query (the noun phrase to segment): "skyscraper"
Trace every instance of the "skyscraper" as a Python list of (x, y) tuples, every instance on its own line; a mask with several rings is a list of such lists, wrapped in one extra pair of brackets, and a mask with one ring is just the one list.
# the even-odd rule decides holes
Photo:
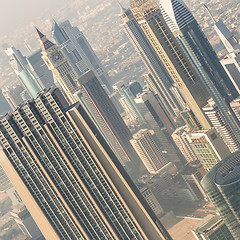
[(23, 56), (19, 50), (18, 50), (14, 47), (10, 47), (5, 50), (6, 53), (9, 58), (9, 62), (12, 68), (16, 74), (19, 78), (21, 82), (24, 87), (28, 92), (31, 97), (36, 97), (38, 94), (44, 87), (41, 82), (40, 79), (36, 79), (33, 75), (27, 63), (26, 57)]
[(210, 16), (210, 17), (214, 24), (214, 28), (220, 39), (223, 44), (228, 52), (228, 54), (222, 58), (220, 62), (227, 73), (233, 84), (239, 95), (240, 93), (240, 60), (239, 56), (240, 48), (239, 42), (236, 37), (233, 33), (231, 33), (224, 23), (220, 20), (216, 21), (212, 15), (210, 11), (206, 5), (204, 5), (206, 9)]
[(144, 117), (147, 123), (147, 127), (152, 130), (153, 130), (158, 140), (161, 145), (161, 151), (165, 153), (165, 156), (167, 160), (172, 162), (177, 165), (181, 165), (182, 159), (183, 157), (179, 155), (179, 152), (173, 141), (172, 141), (170, 133), (174, 132), (175, 126), (173, 122), (169, 117), (163, 110), (161, 105), (154, 94), (151, 92), (145, 92), (135, 97), (135, 101), (140, 111)]
[(170, 76), (161, 60), (149, 41), (147, 37), (141, 28), (130, 9), (126, 9), (121, 6), (121, 12), (120, 16), (122, 21), (122, 26), (126, 34), (141, 58), (148, 70), (150, 74), (146, 78), (149, 85), (156, 95), (157, 93), (159, 97), (163, 106), (166, 110), (169, 115), (174, 119), (179, 112), (180, 107), (170, 90), (171, 87), (174, 82)]
[(19, 84), (16, 85), (10, 88), (9, 87), (5, 88), (2, 89), (2, 93), (4, 97), (12, 109), (13, 110), (15, 110), (19, 104), (20, 105), (23, 101), (21, 94), (24, 90), (24, 88)]
[(240, 163), (240, 153), (239, 151), (230, 155), (219, 163), (210, 171), (206, 175), (201, 182), (204, 189), (218, 212), (228, 228), (235, 239), (240, 239), (240, 209), (239, 205), (240, 199), (240, 195), (238, 194), (240, 190), (240, 183), (239, 181), (240, 177), (239, 173)]
[(120, 102), (125, 110), (126, 113), (131, 115), (134, 117), (132, 118), (138, 119), (138, 122), (142, 124), (146, 123), (144, 118), (140, 112), (135, 102), (134, 101), (134, 96), (128, 87), (126, 87), (124, 83), (121, 81), (120, 81), (113, 85), (113, 89), (114, 89), (119, 92), (122, 97), (120, 100)]
[(159, 144), (154, 133), (146, 129), (142, 129), (137, 132), (137, 133), (133, 135), (133, 137), (130, 141), (133, 147), (138, 154), (143, 163), (147, 169), (151, 174), (156, 174), (158, 170), (164, 166), (167, 162), (162, 153), (159, 147)]
[(216, 164), (231, 154), (230, 150), (229, 149), (226, 145), (223, 140), (213, 127), (212, 129), (191, 132), (187, 134), (188, 140), (191, 147), (200, 162), (205, 169), (207, 171), (211, 170)]
[(213, 100), (209, 100), (207, 105), (203, 108), (203, 110), (208, 117), (210, 121), (211, 121), (213, 126), (221, 137), (226, 145), (227, 145), (229, 149), (232, 153), (240, 149), (240, 146), (239, 135), (236, 134), (231, 127), (230, 123), (227, 120), (216, 104)]
[(80, 91), (75, 94), (76, 98), (85, 106), (87, 110), (92, 117), (97, 126), (98, 126), (105, 135), (110, 145), (112, 145), (118, 155), (119, 158), (124, 165), (128, 162), (138, 159), (137, 155), (129, 142), (132, 136), (131, 132), (127, 127), (120, 115), (111, 101), (95, 75), (92, 70), (82, 75), (78, 81), (80, 87)]
[(73, 93), (78, 89), (77, 84), (77, 78), (78, 78), (76, 73), (65, 56), (64, 56), (60, 47), (53, 43), (43, 34), (37, 29), (36, 29), (40, 42), (42, 46), (42, 57), (44, 61), (48, 67), (52, 72), (54, 79), (55, 83), (66, 95), (70, 102), (71, 103), (75, 103), (76, 101), (74, 97), (73, 98)]
[(182, 0), (160, 0), (160, 6), (162, 14), (170, 30), (174, 35), (180, 44), (190, 60), (190, 61), (198, 73), (198, 74), (204, 82), (210, 93), (215, 102), (219, 105), (219, 103), (215, 100), (218, 99), (216, 95), (218, 91), (228, 102), (238, 96), (238, 94), (228, 76), (222, 67), (216, 54), (211, 45), (200, 28), (199, 25), (190, 11), (187, 7)]
[(40, 79), (44, 87), (44, 88), (48, 89), (54, 86), (54, 81), (52, 72), (50, 71), (45, 63), (42, 58), (41, 50), (38, 50), (29, 56), (27, 58), (28, 65), (29, 65), (36, 77)]
[(87, 40), (84, 35), (77, 27), (73, 27), (68, 20), (58, 25), (55, 21), (53, 28), (53, 37), (56, 42), (61, 48), (77, 75), (79, 77), (87, 71), (92, 70), (100, 82), (105, 85), (110, 92), (112, 92), (111, 81), (106, 71)]
[(23, 105), (14, 112), (1, 118), (0, 123), (1, 158), (0, 162), (17, 189), (32, 216), (47, 240), (103, 239), (140, 239), (151, 240), (162, 239), (171, 240), (171, 238), (132, 182), (100, 133), (80, 104), (76, 104), (67, 109), (68, 105), (58, 89), (44, 92), (35, 99)]
[(201, 78), (180, 44), (169, 28), (164, 18), (158, 5), (155, 0), (146, 0), (142, 1), (136, 0), (130, 0), (130, 7), (136, 19), (145, 33), (168, 72), (179, 89), (186, 102), (200, 123), (202, 127), (206, 129), (210, 128), (210, 123), (202, 111), (202, 108), (207, 104), (207, 100), (210, 99), (210, 95)]

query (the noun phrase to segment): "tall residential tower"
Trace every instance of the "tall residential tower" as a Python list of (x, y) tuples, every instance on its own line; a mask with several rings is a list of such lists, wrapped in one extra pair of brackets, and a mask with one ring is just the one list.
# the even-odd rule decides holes
[(128, 176), (107, 143), (80, 104), (73, 105), (69, 108), (59, 89), (45, 91), (35, 99), (21, 106), (12, 114), (8, 114), (0, 119), (0, 162), (25, 203), (29, 211), (47, 240), (76, 240), (111, 239), (168, 240), (172, 239)]

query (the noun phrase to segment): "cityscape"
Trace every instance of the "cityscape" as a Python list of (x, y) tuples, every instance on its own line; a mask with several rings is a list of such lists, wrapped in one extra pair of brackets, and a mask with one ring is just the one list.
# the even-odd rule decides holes
[(27, 0), (20, 2), (15, 1), (1, 3), (0, 68), (0, 240), (193, 240), (240, 240), (240, 2), (236, 0), (225, 1), (167, 0), (57, 0), (35, 2)]

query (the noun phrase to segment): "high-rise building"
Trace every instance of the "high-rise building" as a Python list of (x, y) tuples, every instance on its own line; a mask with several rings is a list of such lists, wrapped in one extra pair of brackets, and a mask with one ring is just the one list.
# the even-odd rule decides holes
[(3, 88), (2, 91), (2, 93), (4, 97), (10, 106), (12, 110), (15, 110), (19, 104), (20, 105), (23, 101), (23, 97), (22, 99), (21, 94), (24, 90), (24, 88), (19, 84), (16, 85), (12, 87)]
[(176, 84), (183, 97), (203, 128), (209, 129), (211, 125), (201, 109), (207, 104), (207, 100), (211, 98), (207, 88), (203, 82), (201, 77), (178, 41), (169, 28), (162, 14), (158, 4), (155, 0), (146, 0), (142, 1), (138, 0), (130, 0), (130, 8), (145, 34), (153, 47), (173, 80)]
[(206, 171), (208, 171), (212, 169), (216, 164), (231, 154), (230, 150), (229, 149), (226, 145), (223, 140), (213, 127), (212, 129), (208, 130), (204, 130), (191, 132), (187, 134), (188, 141), (192, 149)]
[(84, 35), (77, 27), (73, 27), (68, 20), (58, 25), (55, 21), (53, 28), (53, 37), (56, 42), (61, 48), (64, 54), (73, 68), (77, 75), (79, 77), (87, 71), (92, 70), (100, 82), (107, 87), (108, 91), (112, 92), (111, 82), (110, 78), (87, 40)]
[(159, 144), (153, 132), (146, 129), (142, 129), (137, 132), (137, 133), (133, 135), (133, 137), (130, 141), (133, 147), (139, 156), (143, 163), (147, 169), (151, 174), (156, 174), (158, 170), (162, 168), (167, 162), (161, 151), (159, 147)]
[(240, 199), (240, 195), (238, 194), (240, 190), (240, 173), (239, 175), (240, 167), (240, 150), (230, 155), (226, 158), (220, 162), (211, 170), (207, 174), (203, 179), (201, 183), (205, 191), (210, 199), (213, 203), (216, 209), (221, 217), (224, 221), (227, 227), (235, 239), (240, 239), (240, 209), (239, 205)]
[(240, 97), (237, 98), (230, 103), (231, 108), (233, 111), (240, 125)]
[(231, 127), (230, 123), (228, 122), (219, 108), (213, 100), (209, 100), (207, 105), (203, 108), (203, 110), (208, 117), (211, 122), (213, 126), (217, 131), (223, 140), (224, 142), (228, 147), (231, 152), (234, 152), (240, 149), (239, 135), (236, 134)]
[(171, 136), (176, 145), (181, 152), (182, 154), (185, 158), (187, 162), (193, 162), (199, 159), (197, 157), (190, 145), (188, 139), (187, 135), (189, 131), (188, 127), (184, 126), (176, 129)]
[(234, 35), (235, 34), (231, 33), (224, 23), (220, 20), (216, 21), (210, 11), (206, 4), (204, 4), (204, 6), (208, 13), (210, 17), (214, 24), (214, 28), (220, 39), (224, 45), (229, 54), (230, 53), (234, 52), (234, 50), (238, 50), (240, 47), (239, 43), (237, 39)]
[(173, 83), (173, 81), (161, 60), (149, 41), (143, 30), (141, 28), (130, 9), (126, 9), (121, 6), (121, 12), (120, 16), (122, 21), (122, 26), (126, 34), (144, 63), (148, 70), (150, 74), (146, 78), (147, 82), (156, 95), (157, 93), (160, 99), (163, 106), (166, 110), (168, 115), (169, 115), (174, 119), (179, 112), (180, 106), (174, 97), (170, 89)]
[(59, 89), (45, 91), (35, 99), (23, 105), (12, 114), (8, 114), (0, 119), (0, 137), (1, 141), (0, 162), (9, 177), (12, 181), (42, 233), (47, 240), (104, 239), (140, 239), (150, 240), (163, 239), (168, 240), (172, 239), (157, 218), (127, 174), (93, 122), (79, 103), (73, 105), (69, 108)]
[(240, 51), (240, 47), (239, 42), (236, 38), (233, 33), (231, 33), (224, 23), (220, 20), (216, 21), (212, 15), (210, 11), (206, 5), (204, 5), (212, 20), (214, 24), (214, 28), (220, 39), (223, 44), (228, 52), (228, 54), (222, 58), (220, 62), (227, 73), (233, 84), (235, 88), (238, 93), (239, 96), (240, 93), (240, 59), (239, 55)]
[(201, 221), (197, 224), (196, 229), (192, 231), (194, 236), (196, 240), (217, 240), (215, 239), (222, 240), (234, 240), (234, 239), (232, 235), (226, 226), (226, 225), (220, 216), (210, 215), (208, 215)]
[(120, 115), (111, 101), (103, 88), (97, 78), (91, 70), (83, 75), (77, 80), (80, 86), (80, 90), (75, 95), (76, 99), (78, 99), (87, 110), (93, 119), (96, 124), (104, 134), (109, 144), (112, 146), (124, 166), (128, 163), (137, 159), (139, 160), (137, 155), (129, 142), (132, 137), (132, 135), (130, 131), (127, 127)]
[(163, 216), (164, 212), (164, 211), (159, 202), (156, 198), (152, 191), (149, 187), (144, 185), (145, 186), (140, 187), (138, 186), (139, 189), (141, 193), (149, 205), (157, 216), (159, 218)]
[(131, 81), (128, 85), (127, 88), (128, 86), (128, 88), (134, 96), (134, 97), (138, 96), (136, 95), (142, 93), (143, 89), (139, 82), (135, 81)]
[(54, 79), (55, 84), (60, 88), (67, 97), (70, 102), (71, 103), (75, 103), (76, 101), (73, 95), (74, 92), (78, 89), (77, 84), (77, 80), (78, 78), (76, 73), (70, 64), (68, 60), (64, 55), (60, 47), (53, 43), (43, 34), (37, 29), (36, 29), (40, 42), (42, 46), (42, 57), (44, 61), (48, 67), (52, 72)]
[(42, 50), (39, 50), (27, 57), (27, 61), (31, 69), (35, 76), (35, 77), (40, 79), (44, 87), (44, 88), (48, 89), (54, 86), (54, 81), (52, 72), (50, 71), (45, 63), (42, 58), (42, 53), (41, 55)]
[(137, 119), (139, 123), (143, 124), (145, 123), (145, 119), (144, 118), (140, 112), (135, 102), (134, 101), (134, 96), (128, 87), (126, 87), (124, 83), (121, 81), (120, 81), (113, 85), (113, 89), (119, 92), (122, 97), (120, 98), (120, 102), (123, 107), (125, 110), (126, 114), (132, 116), (133, 119)]
[(183, 159), (182, 155), (179, 155), (179, 152), (174, 142), (173, 142), (170, 134), (175, 130), (175, 126), (172, 120), (163, 110), (161, 105), (155, 95), (151, 92), (145, 92), (135, 97), (135, 101), (140, 111), (144, 117), (147, 123), (147, 127), (151, 130), (153, 130), (158, 140), (161, 145), (161, 151), (164, 152), (166, 159), (170, 161), (179, 166), (181, 165), (181, 162), (186, 162)]
[[(204, 83), (206, 86), (215, 102), (219, 105), (218, 101), (222, 101), (221, 96), (227, 100), (228, 102), (238, 96), (238, 94), (231, 81), (220, 63), (219, 59), (216, 54), (211, 45), (202, 31), (199, 25), (194, 17), (188, 8), (182, 0), (160, 0), (160, 6), (162, 14), (170, 30), (174, 35), (178, 41), (182, 46), (185, 52)], [(221, 94), (218, 97), (218, 91)]]
[(192, 195), (195, 200), (203, 200), (207, 201), (208, 199), (208, 198), (203, 188), (200, 183), (202, 179), (206, 172), (203, 168), (199, 162), (199, 161), (196, 163), (190, 163), (187, 165), (186, 165), (184, 169), (181, 173), (181, 175)]
[(189, 129), (193, 130), (197, 130), (201, 129), (201, 125), (198, 120), (194, 114), (191, 109), (186, 108), (185, 110), (180, 113), (181, 117), (186, 125), (187, 125)]
[(40, 80), (40, 79), (35, 78), (28, 66), (27, 62), (26, 57), (23, 56), (21, 52), (14, 47), (10, 47), (5, 50), (6, 53), (9, 58), (9, 62), (12, 68), (20, 80), (25, 89), (26, 89), (31, 97), (36, 97), (40, 91), (44, 88)]
[(230, 79), (220, 63), (218, 58), (212, 47), (203, 33), (200, 28), (199, 25), (187, 7), (182, 0), (160, 0), (161, 12), (169, 28), (181, 46), (190, 61), (190, 63), (195, 69), (199, 77), (204, 84), (207, 90), (218, 107), (224, 117), (235, 134), (239, 135), (239, 127), (231, 113), (228, 103), (239, 95)]

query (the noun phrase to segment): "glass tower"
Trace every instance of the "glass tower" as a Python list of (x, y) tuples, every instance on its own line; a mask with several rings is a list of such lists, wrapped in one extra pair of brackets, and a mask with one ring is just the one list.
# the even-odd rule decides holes
[(38, 94), (44, 87), (40, 79), (35, 78), (33, 74), (29, 68), (26, 58), (21, 54), (21, 52), (14, 47), (10, 47), (5, 50), (6, 53), (9, 58), (9, 62), (12, 68), (16, 74), (19, 78), (24, 87), (28, 92), (31, 97), (35, 98)]
[(210, 128), (210, 123), (202, 111), (202, 109), (207, 103), (207, 102), (211, 97), (200, 76), (192, 64), (182, 47), (169, 28), (164, 18), (158, 5), (155, 0), (146, 0), (142, 1), (138, 0), (130, 0), (130, 8), (145, 34), (148, 38), (165, 67), (180, 91), (186, 102), (200, 123), (203, 128), (208, 129)]
[(53, 28), (53, 37), (56, 42), (61, 48), (63, 52), (79, 77), (87, 71), (92, 70), (102, 84), (104, 84), (110, 92), (112, 92), (112, 88), (110, 84), (111, 80), (92, 48), (82, 32), (76, 27), (73, 27), (68, 20), (58, 25), (55, 21)]
[(208, 173), (202, 180), (202, 185), (207, 194), (215, 206), (218, 212), (222, 218), (235, 239), (240, 239), (240, 193), (240, 173), (239, 175), (240, 167), (240, 151), (232, 154), (220, 162), (211, 170)]

